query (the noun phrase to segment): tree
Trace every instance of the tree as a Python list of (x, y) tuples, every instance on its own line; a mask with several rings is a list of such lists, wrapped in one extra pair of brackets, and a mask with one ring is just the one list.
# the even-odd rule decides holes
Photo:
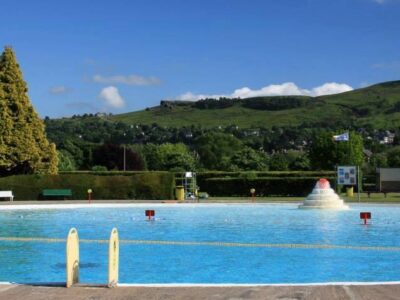
[(286, 154), (281, 152), (277, 152), (271, 155), (270, 164), (270, 170), (273, 171), (285, 171), (289, 170), (289, 166), (290, 162)]
[(196, 161), (194, 156), (189, 150), (187, 146), (181, 143), (176, 144), (166, 143), (159, 145), (149, 144), (145, 146), (145, 154), (147, 165), (149, 170), (158, 170), (181, 171), (187, 171), (194, 170), (196, 165)]
[(58, 153), (58, 158), (59, 162), (58, 163), (58, 167), (59, 171), (72, 171), (76, 170), (75, 162), (73, 157), (68, 151), (64, 150), (57, 151)]
[(74, 162), (75, 165), (77, 169), (81, 168), (84, 163), (84, 154), (82, 148), (82, 142), (78, 143), (73, 141), (69, 139), (65, 139), (62, 143), (58, 144), (58, 149), (63, 151), (67, 153), (73, 158)]
[(310, 166), (310, 162), (306, 153), (296, 150), (289, 150), (285, 152), (276, 152), (271, 155), (270, 164), (270, 171), (284, 171), (293, 170), (297, 171), (302, 170), (309, 170)]
[[(124, 149), (119, 145), (108, 144), (104, 144), (94, 150), (93, 155), (93, 164), (96, 165), (105, 166), (109, 170), (123, 170), (124, 162)], [(127, 147), (125, 150), (125, 166), (126, 170), (143, 170), (145, 165), (144, 161), (140, 154), (131, 149)]]
[[(396, 168), (400, 168), (400, 146), (397, 146), (387, 151), (387, 156), (386, 154), (387, 160), (387, 164), (389, 167)], [(384, 167), (384, 165), (381, 165), (381, 167)], [(380, 162), (383, 164), (384, 164), (384, 162)]]
[(10, 47), (6, 47), (0, 58), (0, 175), (6, 175), (36, 173), (47, 174), (57, 174), (58, 158), (55, 145), (48, 142), (45, 133), (44, 123), (39, 117), (32, 105), (27, 94), (27, 85), (23, 78), (22, 74), (13, 51)]
[(251, 148), (245, 146), (243, 149), (235, 153), (232, 157), (230, 161), (230, 167), (232, 171), (240, 170), (247, 171), (266, 171), (268, 168), (268, 159), (266, 155), (261, 153), (257, 152)]
[(338, 133), (328, 132), (330, 131), (321, 131), (314, 136), (310, 149), (309, 154), (311, 165), (313, 169), (324, 170), (330, 170), (334, 169), (336, 165), (350, 165), (361, 166), (363, 162), (363, 140), (361, 136), (354, 132), (350, 132), (349, 137), (349, 141), (334, 141), (332, 136)]
[(289, 169), (297, 171), (302, 170), (310, 170), (310, 161), (308, 156), (306, 152), (295, 150), (288, 150), (286, 154), (287, 158), (289, 162)]
[(241, 141), (232, 135), (220, 133), (207, 133), (197, 138), (195, 144), (200, 157), (200, 160), (204, 167), (210, 170), (225, 170), (229, 169), (229, 165), (231, 157), (244, 146)]

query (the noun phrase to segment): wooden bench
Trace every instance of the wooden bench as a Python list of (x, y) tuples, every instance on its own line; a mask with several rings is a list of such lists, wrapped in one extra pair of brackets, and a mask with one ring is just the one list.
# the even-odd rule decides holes
[(383, 191), (366, 191), (366, 192), (368, 196), (369, 199), (372, 192), (373, 193), (383, 193), (385, 198), (387, 198), (387, 193), (389, 192)]
[(0, 191), (0, 198), (9, 198), (10, 202), (11, 200), (12, 202), (14, 197), (12, 191)]
[(376, 184), (366, 183), (363, 186), (363, 192), (367, 193), (369, 199), (372, 193), (380, 193), (384, 194), (385, 199), (390, 191), (388, 190), (379, 190), (379, 189)]
[(72, 197), (72, 190), (70, 189), (45, 189), (42, 191), (42, 195), (44, 199), (47, 198), (61, 198), (64, 200), (68, 198)]

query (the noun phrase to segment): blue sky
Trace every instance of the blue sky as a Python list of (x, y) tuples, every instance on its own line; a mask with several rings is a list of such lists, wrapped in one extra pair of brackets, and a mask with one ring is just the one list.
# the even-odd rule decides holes
[(91, 1), (3, 0), (0, 12), (0, 46), (11, 45), (14, 49), (29, 87), (30, 99), (41, 116), (59, 117), (100, 111), (118, 113), (133, 111), (157, 105), (161, 99), (181, 99), (194, 100), (204, 96), (224, 96), (245, 97), (259, 95), (297, 94), (318, 95), (343, 91), (385, 81), (400, 79), (400, 0), (390, 0), (201, 0)]

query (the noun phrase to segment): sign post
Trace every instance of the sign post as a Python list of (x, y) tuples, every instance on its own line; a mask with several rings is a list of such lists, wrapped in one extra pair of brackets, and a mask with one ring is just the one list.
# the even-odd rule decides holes
[(253, 188), (251, 188), (250, 191), (252, 198), (252, 202), (256, 201), (255, 200), (255, 194), (256, 190)]
[(364, 225), (367, 225), (367, 220), (371, 219), (371, 212), (360, 212), (360, 219), (364, 220)]
[(145, 210), (145, 216), (148, 217), (148, 220), (152, 220), (155, 216), (155, 211), (153, 210)]
[(358, 165), (357, 168), (357, 186), (358, 198), (358, 202), (360, 202), (360, 191), (362, 184), (362, 179), (361, 181), (362, 177), (360, 175), (360, 169)]
[(92, 197), (92, 191), (93, 193), (92, 189), (88, 189), (87, 191), (88, 195), (88, 199), (89, 203), (91, 203)]
[(359, 167), (353, 166), (338, 166), (337, 169), (337, 183), (338, 185), (357, 186), (358, 196), (358, 201), (360, 201), (360, 184)]

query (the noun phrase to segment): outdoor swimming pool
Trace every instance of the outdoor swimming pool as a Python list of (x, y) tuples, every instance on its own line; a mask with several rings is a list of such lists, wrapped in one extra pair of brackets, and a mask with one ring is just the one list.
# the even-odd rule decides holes
[[(214, 242), (239, 243), (243, 245), (200, 245), (120, 244), (120, 283), (296, 283), (366, 281), (400, 281), (400, 205), (352, 205), (350, 210), (341, 211), (323, 210), (298, 210), (296, 204), (218, 204), (170, 205), (136, 204), (122, 207), (16, 210), (0, 210), (1, 237), (32, 237), (65, 238), (71, 226), (77, 228), (80, 239), (108, 239), (112, 228), (118, 228), (120, 240), (155, 240), (185, 242)], [(23, 282), (65, 282), (65, 243), (21, 242), (3, 240), (0, 243), (0, 281)], [(102, 283), (107, 282), (107, 266), (108, 244), (80, 243), (81, 282)], [(361, 248), (299, 248), (255, 246), (249, 244), (306, 244), (319, 245), (362, 246)], [(358, 215), (362, 211), (372, 211), (371, 225), (363, 226)], [(144, 215), (144, 209), (155, 209), (156, 221), (147, 221)], [(368, 248), (364, 246), (381, 248)]]

